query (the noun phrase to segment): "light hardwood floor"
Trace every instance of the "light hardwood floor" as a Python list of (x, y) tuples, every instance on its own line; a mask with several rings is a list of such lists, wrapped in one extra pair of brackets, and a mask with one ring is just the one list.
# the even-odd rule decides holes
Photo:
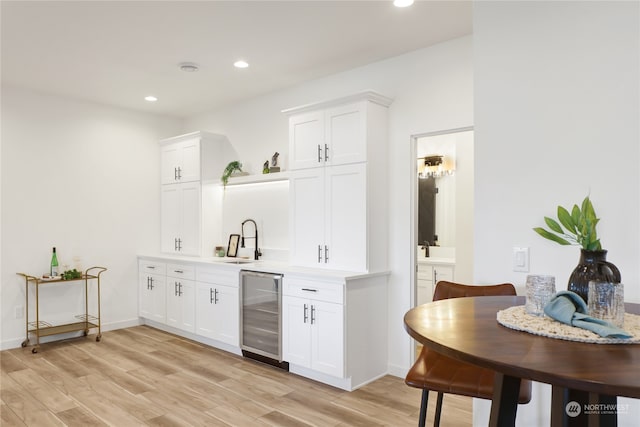
[[(346, 392), (237, 356), (145, 326), (105, 332), (101, 342), (96, 343), (94, 336), (43, 345), (37, 354), (22, 348), (0, 352), (1, 371), (0, 384), (0, 423), (3, 427), (20, 426), (184, 426), (417, 426), (421, 391), (406, 386), (401, 378), (386, 376), (354, 392)], [(442, 426), (471, 426), (471, 399), (445, 395)], [(430, 404), (428, 423), (432, 423), (433, 409)], [(429, 401), (434, 405), (436, 396), (432, 394)]]

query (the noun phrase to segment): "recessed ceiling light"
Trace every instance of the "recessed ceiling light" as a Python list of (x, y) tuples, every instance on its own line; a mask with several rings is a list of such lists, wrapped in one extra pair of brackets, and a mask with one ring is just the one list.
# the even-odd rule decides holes
[(245, 68), (249, 67), (249, 64), (245, 61), (241, 60), (234, 62), (234, 66), (237, 68)]
[(411, 6), (414, 2), (414, 0), (394, 0), (393, 5), (401, 8)]
[(199, 70), (199, 66), (197, 64), (189, 62), (179, 63), (178, 65), (180, 69), (181, 70), (185, 72), (195, 72)]
[(150, 95), (148, 97), (147, 95), (144, 99), (149, 102), (154, 102), (158, 100), (158, 98), (154, 96)]

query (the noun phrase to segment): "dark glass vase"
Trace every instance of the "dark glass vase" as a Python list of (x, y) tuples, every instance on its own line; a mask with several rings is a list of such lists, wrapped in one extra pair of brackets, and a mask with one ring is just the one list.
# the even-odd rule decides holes
[(588, 299), (589, 281), (593, 280), (606, 281), (616, 283), (621, 283), (621, 276), (617, 267), (606, 260), (607, 250), (599, 250), (593, 251), (581, 249), (580, 261), (569, 277), (568, 290), (576, 293), (582, 297), (584, 301), (588, 303)]

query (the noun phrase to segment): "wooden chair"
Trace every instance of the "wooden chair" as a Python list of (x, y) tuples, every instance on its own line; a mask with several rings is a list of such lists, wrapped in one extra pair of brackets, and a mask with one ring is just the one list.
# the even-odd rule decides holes
[[(419, 427), (425, 427), (428, 398), (428, 392), (432, 390), (438, 393), (434, 421), (434, 426), (439, 426), (442, 408), (443, 394), (447, 393), (492, 400), (494, 380), (494, 371), (476, 366), (447, 357), (423, 347), (419, 357), (407, 374), (405, 380), (406, 385), (423, 389), (420, 412)], [(513, 284), (485, 285), (466, 285), (443, 281), (437, 283), (433, 298), (434, 301), (452, 298), (482, 296), (509, 295), (517, 295)], [(522, 379), (518, 402), (522, 404), (527, 403), (531, 400), (531, 382)]]

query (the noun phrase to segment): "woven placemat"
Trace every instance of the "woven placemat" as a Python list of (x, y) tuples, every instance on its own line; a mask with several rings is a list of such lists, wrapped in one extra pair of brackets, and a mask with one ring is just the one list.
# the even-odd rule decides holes
[(546, 337), (571, 341), (575, 341), (600, 344), (633, 344), (640, 343), (640, 316), (626, 313), (624, 320), (624, 330), (633, 336), (629, 339), (609, 338), (602, 337), (591, 331), (564, 324), (545, 316), (534, 316), (527, 313), (524, 306), (516, 306), (497, 312), (497, 318), (498, 323), (508, 328)]

